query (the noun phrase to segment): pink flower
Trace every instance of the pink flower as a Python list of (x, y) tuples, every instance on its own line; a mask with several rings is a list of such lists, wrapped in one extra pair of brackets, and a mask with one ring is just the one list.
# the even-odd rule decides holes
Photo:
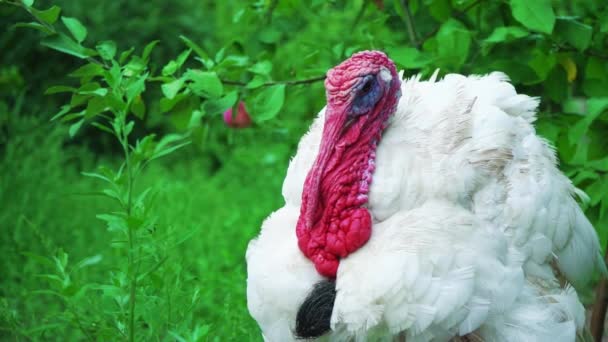
[(237, 112), (236, 116), (233, 115), (233, 108), (230, 108), (224, 112), (223, 117), (225, 124), (230, 127), (235, 128), (245, 128), (251, 125), (251, 119), (246, 109), (243, 101), (240, 101), (238, 105)]

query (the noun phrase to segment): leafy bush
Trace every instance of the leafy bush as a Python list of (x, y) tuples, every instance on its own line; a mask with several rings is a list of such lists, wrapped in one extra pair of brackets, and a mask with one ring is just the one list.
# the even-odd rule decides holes
[[(158, 340), (261, 339), (246, 310), (244, 252), (265, 214), (280, 205), (279, 190), (288, 161), (299, 138), (324, 102), (322, 82), (325, 71), (354, 52), (363, 49), (384, 49), (407, 75), (456, 72), (481, 74), (496, 70), (507, 73), (519, 91), (542, 97), (537, 130), (556, 146), (564, 170), (590, 197), (586, 208), (605, 246), (608, 241), (608, 143), (608, 103), (607, 4), (599, 0), (508, 0), (321, 1), (317, 0), (200, 2), (195, 0), (138, 2), (132, 1), (0, 0), (0, 24), (11, 29), (0, 37), (0, 132), (2, 204), (0, 223), (9, 230), (0, 239), (5, 255), (0, 264), (6, 275), (0, 279), (0, 338), (45, 340), (57, 336), (71, 340)], [(229, 129), (222, 120), (222, 113), (243, 100), (255, 124), (248, 129)]]

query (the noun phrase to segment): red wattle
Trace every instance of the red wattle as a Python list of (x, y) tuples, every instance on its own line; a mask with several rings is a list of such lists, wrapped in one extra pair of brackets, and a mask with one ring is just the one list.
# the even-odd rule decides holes
[[(364, 245), (371, 238), (372, 218), (366, 206), (375, 165), (375, 151), (389, 116), (394, 113), (400, 93), (400, 81), (393, 63), (383, 53), (366, 51), (357, 54), (328, 72), (325, 84), (328, 102), (325, 114), (325, 122), (318, 156), (306, 178), (302, 194), (302, 202), (296, 229), (299, 247), (303, 254), (313, 262), (317, 271), (322, 275), (329, 278), (336, 278), (340, 261)], [(357, 86), (364, 75), (377, 75), (377, 80), (382, 88), (383, 94), (369, 111), (358, 116), (352, 109), (355, 96), (361, 96)], [(387, 78), (386, 72), (391, 73)]]
[[(341, 162), (336, 164), (334, 170), (327, 170), (320, 184), (320, 204), (323, 208), (321, 217), (308, 229), (305, 224), (305, 215), (301, 215), (296, 228), (300, 250), (313, 262), (318, 272), (325, 277), (336, 278), (340, 258), (344, 258), (364, 245), (370, 239), (372, 226), (372, 218), (367, 208), (363, 207), (367, 202), (369, 188), (374, 167), (373, 158), (373, 146), (364, 145), (352, 146), (349, 152), (345, 153)], [(317, 193), (305, 192), (301, 212), (307, 212), (307, 196), (313, 196)], [(311, 182), (312, 176), (310, 174), (305, 183), (305, 189)]]

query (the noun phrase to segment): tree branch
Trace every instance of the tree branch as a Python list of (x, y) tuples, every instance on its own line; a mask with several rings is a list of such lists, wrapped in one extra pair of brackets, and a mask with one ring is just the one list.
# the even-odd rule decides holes
[[(326, 76), (324, 74), (323, 76), (319, 76), (307, 79), (297, 80), (275, 81), (270, 81), (262, 84), (261, 87), (265, 87), (269, 86), (282, 84), (287, 85), (298, 85), (314, 83), (319, 82), (325, 80)], [(223, 79), (221, 79), (221, 82), (228, 85), (242, 86), (246, 86), (248, 84), (245, 82), (238, 81)]]
[(595, 51), (589, 49), (582, 52), (575, 48), (570, 46), (557, 46), (557, 51), (562, 52), (573, 52), (582, 53), (587, 56), (590, 57), (595, 57), (608, 60), (608, 55), (603, 54), (599, 52)]

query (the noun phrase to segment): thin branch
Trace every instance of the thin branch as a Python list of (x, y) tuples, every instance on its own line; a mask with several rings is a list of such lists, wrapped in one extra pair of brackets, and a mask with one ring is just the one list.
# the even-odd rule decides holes
[[(274, 85), (278, 85), (282, 84), (291, 86), (292, 85), (298, 85), (314, 83), (319, 82), (325, 80), (326, 76), (325, 75), (319, 76), (307, 79), (297, 80), (276, 81), (272, 81), (268, 82), (262, 84), (261, 87), (265, 87)], [(242, 86), (246, 86), (248, 84), (245, 82), (231, 80), (221, 79), (221, 82), (228, 85)]]
[[(592, 50), (586, 50), (581, 52), (588, 57), (595, 57), (603, 59), (608, 59), (608, 55), (603, 54)], [(580, 53), (581, 51), (573, 47), (567, 46), (557, 46), (557, 51), (562, 52), (578, 52)]]
[(410, 41), (419, 51), (421, 47), (420, 41), (419, 43), (418, 39), (418, 35), (415, 26), (414, 19), (409, 7), (409, 0), (403, 0), (402, 3), (404, 9), (405, 15), (404, 19)]

